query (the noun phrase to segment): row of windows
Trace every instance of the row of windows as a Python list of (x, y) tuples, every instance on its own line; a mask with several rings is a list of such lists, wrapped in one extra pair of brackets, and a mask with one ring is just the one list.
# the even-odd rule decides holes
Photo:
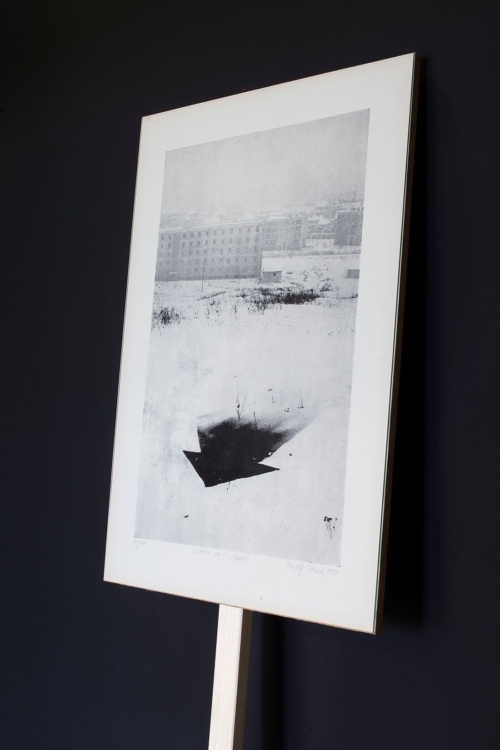
[[(258, 241), (262, 242), (276, 239), (277, 236), (281, 236), (288, 234), (274, 231), (272, 232), (268, 231), (265, 235), (261, 235), (259, 240), (257, 237), (254, 241)], [(172, 248), (172, 242), (165, 243), (164, 238), (161, 238), (160, 243), (161, 247), (167, 246), (168, 248)], [(209, 244), (209, 240), (198, 240), (196, 243), (197, 246), (201, 246), (203, 241), (205, 246)], [(224, 238), (219, 240), (213, 240), (211, 244), (216, 244), (219, 242), (224, 245), (226, 241)], [(241, 237), (234, 240), (235, 244), (240, 244), (244, 241)], [(291, 237), (297, 239), (300, 237), (300, 233), (296, 233)], [(244, 242), (248, 243), (253, 239), (250, 237), (246, 237)], [(186, 241), (181, 241), (181, 247), (186, 247)], [(190, 247), (194, 246), (195, 241), (189, 241), (189, 245)], [(232, 245), (233, 239), (229, 238), (227, 242)]]
[[(168, 251), (172, 251), (172, 244), (168, 243), (165, 247), (163, 244), (160, 245), (160, 249), (165, 249)], [(290, 244), (297, 244), (297, 238), (292, 238), (287, 240)], [(208, 252), (208, 240), (204, 244), (204, 253)], [(313, 234), (308, 235), (308, 239), (312, 238), (316, 238), (320, 235)], [(279, 241), (283, 241), (283, 238), (273, 238), (275, 244)], [(187, 243), (183, 242), (181, 245), (181, 248), (185, 248)], [(195, 247), (201, 247), (201, 242), (197, 242)], [(194, 245), (193, 242), (189, 242), (189, 246), (191, 249)], [(245, 244), (250, 244), (250, 238), (247, 238)], [(234, 248), (229, 247), (227, 252), (231, 252)], [(235, 250), (236, 252), (240, 252), (240, 248), (238, 246)], [(213, 241), (212, 246), (217, 245), (217, 241)], [(220, 245), (224, 244), (224, 240), (220, 240)], [(212, 249), (212, 253), (216, 251), (217, 247)], [(320, 236), (331, 236), (329, 235), (323, 234)], [(245, 252), (249, 250), (249, 248), (245, 248)], [(229, 240), (229, 243), (232, 243), (232, 240)], [(240, 240), (238, 244), (241, 242)]]
[[(236, 230), (235, 228), (230, 228), (227, 230), (223, 229), (219, 230), (208, 230), (193, 232), (186, 232), (182, 233), (182, 238), (185, 239), (188, 235), (191, 239), (196, 236), (199, 237), (203, 236), (203, 235), (207, 237), (211, 235), (215, 236), (219, 234), (224, 236), (227, 233), (232, 235)], [(259, 225), (255, 227), (246, 227), (246, 233), (250, 234), (253, 231), (259, 232), (261, 230), (261, 226)], [(239, 234), (243, 233), (245, 228), (237, 228), (237, 233)], [(172, 233), (168, 233), (168, 240), (172, 239)]]
[[(228, 264), (228, 265), (233, 263), (237, 265), (240, 264), (255, 264), (257, 259), (255, 258), (223, 258), (218, 257), (214, 258), (207, 258), (208, 264)], [(184, 264), (189, 264), (202, 265), (200, 259), (194, 258), (185, 258), (181, 259)]]
[[(212, 245), (225, 244), (225, 240), (223, 239), (218, 241), (213, 239)], [(247, 237), (245, 240), (246, 244), (250, 243), (251, 238)], [(187, 242), (182, 242), (180, 247), (185, 247)], [(189, 247), (193, 247), (195, 242), (189, 242)], [(238, 239), (236, 244), (241, 244), (243, 240)], [(201, 246), (201, 242), (199, 240), (196, 244), (197, 246)], [(232, 239), (228, 239), (228, 244), (232, 244)], [(205, 246), (208, 246), (209, 242), (205, 240)], [(170, 247), (170, 244), (167, 246)]]
[(266, 238), (271, 236), (280, 235), (286, 235), (290, 236), (290, 235), (298, 237), (301, 235), (301, 230), (293, 229), (289, 229), (285, 228), (285, 229), (279, 228), (281, 229), (270, 229), (266, 230), (264, 234)]
[[(165, 246), (162, 240), (159, 246), (162, 248), (167, 247), (167, 249), (172, 249), (172, 243), (167, 243)], [(225, 239), (218, 240), (220, 241), (214, 240), (212, 241), (212, 245), (225, 244)], [(238, 238), (235, 242), (235, 244), (242, 244), (243, 241), (242, 238)], [(249, 244), (252, 238), (248, 237), (244, 240), (246, 244)], [(189, 242), (189, 247), (193, 247), (195, 244), (194, 240)], [(181, 247), (186, 247), (187, 242), (181, 242)], [(202, 245), (202, 241), (197, 241), (196, 244), (198, 247)], [(209, 241), (205, 240), (203, 245), (208, 246), (209, 245)], [(234, 239), (229, 239), (227, 244), (232, 244)], [(256, 238), (252, 241), (259, 241), (259, 238)], [(261, 236), (260, 241), (264, 240)]]
[[(250, 258), (208, 258), (208, 266), (215, 265), (229, 266), (233, 265), (237, 268), (240, 266), (258, 265)], [(201, 264), (200, 261), (195, 258), (184, 258), (184, 263), (189, 266), (193, 264), (195, 269), (202, 269), (204, 264)]]
[[(219, 234), (224, 235), (227, 233), (231, 235), (236, 232), (240, 234), (246, 231), (249, 235), (253, 231), (258, 232), (262, 229), (262, 225), (255, 226), (241, 227), (227, 229), (201, 230), (190, 232), (182, 232), (182, 238), (185, 239), (189, 236), (191, 238), (205, 236), (215, 236)], [(290, 222), (283, 222), (281, 221), (270, 225), (266, 225), (266, 232), (287, 229), (291, 229), (293, 224), (295, 224), (297, 229), (302, 222), (301, 218)], [(168, 234), (168, 239), (171, 240), (173, 235), (175, 236), (178, 232)]]
[[(237, 247), (233, 248), (230, 247), (226, 249), (220, 248), (211, 248), (213, 249), (206, 248), (186, 251), (186, 254), (190, 256), (194, 254), (198, 256), (201, 255), (215, 255), (217, 254), (222, 255), (227, 254), (229, 255), (233, 253), (236, 254), (249, 255), (251, 254), (256, 255), (259, 251), (259, 247), (255, 246), (254, 247), (242, 248)], [(171, 256), (171, 252), (167, 250), (167, 254)]]

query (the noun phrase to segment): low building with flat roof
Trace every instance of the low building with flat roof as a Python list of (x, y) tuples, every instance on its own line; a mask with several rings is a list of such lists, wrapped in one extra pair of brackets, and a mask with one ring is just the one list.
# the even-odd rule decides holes
[(263, 269), (260, 278), (261, 282), (268, 283), (280, 283), (282, 279), (282, 270), (273, 270)]

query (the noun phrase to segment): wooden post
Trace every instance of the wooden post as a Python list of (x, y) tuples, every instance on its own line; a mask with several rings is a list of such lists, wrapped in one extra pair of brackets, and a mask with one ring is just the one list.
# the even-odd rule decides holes
[(246, 703), (247, 684), (252, 622), (252, 612), (235, 607), (220, 604), (219, 611), (212, 706), (209, 743), (209, 750), (242, 750)]

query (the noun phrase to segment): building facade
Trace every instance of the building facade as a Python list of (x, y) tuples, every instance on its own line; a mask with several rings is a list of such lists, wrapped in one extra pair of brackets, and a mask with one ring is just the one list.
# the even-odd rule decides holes
[(263, 252), (284, 252), (298, 250), (305, 245), (307, 218), (279, 217), (264, 220), (238, 221), (223, 224), (192, 227), (163, 229), (159, 234), (156, 273), (156, 280), (161, 281), (237, 278), (258, 278), (261, 273)]
[(189, 227), (161, 229), (159, 234), (156, 273), (156, 280), (163, 281), (239, 278), (260, 278), (263, 255), (286, 255), (295, 253), (309, 246), (319, 246), (333, 250), (333, 246), (360, 246), (363, 217), (363, 209), (344, 211), (338, 211), (335, 219), (322, 225), (303, 216), (279, 216)]
[(338, 211), (335, 223), (335, 245), (340, 246), (361, 246), (363, 218), (364, 213), (362, 208), (356, 210)]
[(188, 229), (167, 229), (160, 231), (157, 256), (156, 279), (160, 281), (199, 279), (250, 278), (260, 276), (262, 261), (263, 233), (263, 222), (252, 221), (193, 227)]
[(300, 250), (306, 244), (308, 221), (307, 217), (289, 216), (283, 216), (281, 217), (272, 217), (265, 220), (263, 230), (263, 250), (267, 252), (281, 252), (286, 253)]

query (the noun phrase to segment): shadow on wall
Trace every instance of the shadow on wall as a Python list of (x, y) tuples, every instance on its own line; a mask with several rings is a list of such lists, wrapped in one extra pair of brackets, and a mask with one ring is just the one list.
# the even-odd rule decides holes
[(426, 246), (426, 188), (427, 176), (426, 119), (427, 115), (425, 61), (422, 61), (417, 122), (407, 279), (398, 411), (393, 477), (384, 610), (384, 620), (401, 620), (418, 628), (423, 619), (424, 480), (425, 462), (424, 448), (425, 432), (425, 360)]
[(253, 621), (250, 666), (244, 745), (245, 748), (257, 748), (261, 750), (283, 750), (284, 742), (284, 691), (285, 687), (284, 638), (285, 622), (284, 618), (254, 612)]

